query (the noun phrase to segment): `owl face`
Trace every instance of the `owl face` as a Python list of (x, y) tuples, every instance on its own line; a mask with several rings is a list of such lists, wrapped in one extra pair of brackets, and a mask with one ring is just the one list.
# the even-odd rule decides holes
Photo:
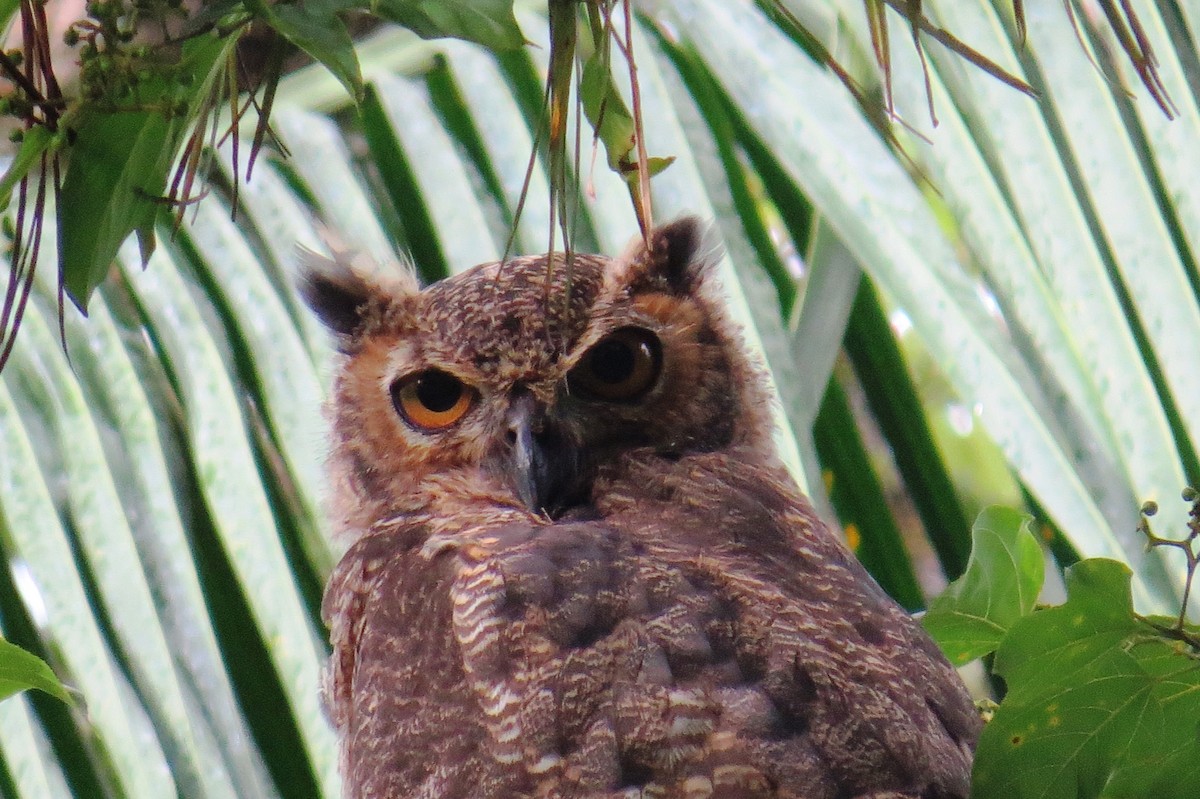
[(380, 284), (333, 264), (309, 272), (303, 287), (308, 301), (337, 336), (344, 355), (333, 398), (335, 513), (351, 535), (388, 518), (426, 516), (434, 526), (492, 523), (512, 516), (551, 519), (591, 505), (598, 475), (617, 469), (630, 452), (675, 460), (685, 453), (723, 448), (754, 434), (755, 378), (728, 326), (704, 290), (705, 264), (697, 258), (701, 227), (691, 218), (655, 230), (652, 250), (637, 242), (622, 258), (543, 256), (482, 265), (419, 292), (411, 283)]

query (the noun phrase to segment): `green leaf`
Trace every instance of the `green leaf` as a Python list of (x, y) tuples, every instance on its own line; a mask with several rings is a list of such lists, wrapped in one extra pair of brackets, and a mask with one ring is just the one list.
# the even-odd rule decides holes
[[(970, 553), (970, 522), (961, 504), (946, 463), (935, 442), (932, 420), (925, 414), (897, 336), (893, 332), (877, 293), (869, 280), (862, 280), (853, 301), (844, 339), (844, 347), (866, 396), (868, 405), (890, 447), (898, 469), (909, 492), (945, 574), (953, 580), (965, 572)], [(806, 291), (804, 309), (810, 305)]]
[[(269, 657), (293, 717), (285, 723), (294, 726), (304, 753), (297, 753), (295, 763), (310, 763), (313, 775), (298, 773), (293, 764), (289, 777), (304, 785), (302, 796), (316, 795), (308, 781), (315, 778), (323, 796), (337, 796), (336, 741), (320, 707), (318, 691), (320, 666), (317, 633), (310, 625), (272, 511), (267, 487), (262, 481), (235, 388), (228, 375), (216, 345), (182, 277), (180, 265), (164, 247), (154, 254), (148, 269), (138, 270), (133, 252), (123, 251), (119, 263), (150, 334), (162, 349), (164, 361), (176, 386), (197, 483), (230, 567), (245, 596), (262, 639), (269, 643)], [(274, 722), (284, 735), (285, 721)]]
[(676, 156), (658, 157), (647, 157), (647, 171), (649, 176), (653, 177), (658, 175), (668, 168), (675, 160)]
[(238, 22), (242, 21), (247, 10), (256, 13), (260, 12), (263, 4), (260, 0), (207, 0), (189, 13), (183, 25), (183, 37), (189, 37), (210, 29), (228, 26), (232, 29)]
[[(29, 386), (25, 395), (47, 414), (48, 431), (62, 457), (54, 466), (61, 469), (75, 550), (94, 576), (90, 586), (110, 635), (118, 642), (122, 653), (142, 666), (130, 679), (151, 716), (163, 726), (160, 735), (166, 750), (172, 753), (176, 783), (185, 794), (202, 786), (205, 797), (234, 797), (226, 770), (219, 765), (205, 762), (216, 749), (202, 747), (206, 718), (190, 714), (185, 694), (187, 685), (173, 669), (174, 656), (159, 614), (165, 597), (151, 586), (152, 573), (147, 569), (149, 552), (139, 548), (117, 485), (121, 478), (113, 473), (116, 462), (105, 455), (102, 443), (104, 426), (97, 426), (76, 371), (91, 365), (95, 351), (82, 352), (79, 360), (71, 363), (58, 351), (57, 342), (40, 309), (31, 307), (24, 320), (23, 337), (34, 352), (16, 354), (13, 365), (19, 378)], [(102, 303), (96, 306), (97, 315), (103, 317)]]
[[(195, 700), (202, 696), (203, 718), (193, 713), (183, 722), (155, 710), (169, 740), (191, 732), (196, 738), (202, 782), (193, 789), (208, 797), (228, 796), (222, 782), (228, 774), (233, 794), (245, 798), (265, 796), (265, 775), (260, 778), (254, 759), (258, 751), (240, 745), (243, 724), (206, 607), (196, 564), (181, 514), (188, 514), (188, 502), (178, 503), (175, 492), (181, 489), (166, 463), (170, 457), (164, 450), (167, 422), (155, 416), (153, 384), (140, 381), (134, 365), (122, 344), (120, 329), (103, 297), (93, 299), (86, 321), (73, 312), (64, 315), (71, 365), (107, 439), (120, 442), (106, 454), (121, 452), (128, 460), (111, 459), (113, 478), (122, 496), (126, 514), (149, 581), (168, 646), (174, 651), (186, 707), (195, 707)], [(98, 473), (91, 479), (81, 478), (70, 483), (74, 493), (86, 493), (102, 478)], [(175, 749), (171, 765), (178, 771), (187, 768), (186, 750)], [(139, 671), (139, 682), (162, 681), (168, 673)], [(115, 514), (101, 522), (113, 536), (120, 520)], [(140, 689), (149, 707), (164, 705), (146, 688)], [(139, 650), (149, 644), (149, 626), (137, 635)], [(51, 276), (39, 274), (43, 296), (50, 290)], [(51, 338), (46, 346), (56, 351), (58, 342)], [(213, 749), (220, 749), (224, 758), (213, 758)], [(23, 335), (37, 334), (36, 324)]]
[(5, 771), (11, 776), (14, 799), (47, 799), (69, 795), (62, 777), (61, 771), (52, 754), (40, 748), (32, 709), (26, 696), (17, 696), (8, 701), (0, 701), (0, 753)]
[(41, 157), (57, 143), (55, 135), (45, 127), (39, 125), (26, 130), (19, 149), (0, 182), (0, 208), (6, 208), (16, 185), (32, 170)]
[(159, 207), (155, 200), (164, 193), (171, 154), (165, 151), (171, 125), (156, 111), (96, 113), (82, 124), (62, 189), (62, 196), (71, 200), (57, 205), (64, 280), (68, 295), (83, 310), (93, 290), (105, 277), (118, 248), (130, 232), (150, 227)]
[[(978, 283), (960, 261), (928, 201), (845, 92), (844, 86), (796, 48), (794, 42), (772, 26), (752, 6), (705, 0), (678, 0), (651, 4), (667, 25), (704, 60), (749, 126), (816, 207), (881, 290), (905, 312), (954, 387), (980, 410), (978, 421), (997, 442), (1020, 477), (1069, 539), (1085, 554), (1134, 558), (1141, 550), (1123, 545), (1101, 510), (1077, 466), (1076, 455), (1058, 439), (1055, 419), (1044, 410), (1049, 405), (1021, 362), (1013, 337), (998, 327), (980, 297)], [(1164, 609), (1174, 602), (1168, 580), (1152, 572), (1135, 586), (1142, 598)], [(795, 86), (804, 85), (804, 102), (797, 102)]]
[(1021, 618), (1032, 612), (1044, 578), (1043, 555), (1037, 541), (1030, 531), (1030, 516), (1002, 507), (991, 507), (981, 512), (972, 529), (972, 549), (965, 573), (935, 599), (922, 621), (925, 627), (952, 663), (959, 666), (996, 650), (1008, 630)]
[[(185, 43), (179, 81), (190, 75), (189, 113), (167, 120), (160, 110), (91, 111), (76, 122), (77, 138), (60, 194), (68, 200), (57, 203), (60, 259), (64, 282), (69, 296), (82, 311), (93, 290), (105, 278), (121, 244), (133, 231), (139, 231), (139, 242), (144, 255), (153, 250), (153, 242), (146, 237), (163, 202), (168, 172), (181, 143), (195, 115), (199, 99), (206, 95), (214, 72), (227, 50), (236, 44), (234, 38), (201, 37)], [(167, 96), (165, 85), (156, 90), (145, 86), (147, 95)]]
[[(288, 163), (296, 172), (315, 199), (316, 206), (325, 219), (330, 221), (344, 241), (352, 242), (355, 250), (367, 254), (377, 263), (388, 263), (394, 258), (395, 248), (380, 223), (373, 202), (361, 186), (353, 169), (352, 158), (336, 124), (327, 117), (293, 109), (280, 109), (274, 114), (273, 127), (292, 156)], [(363, 113), (370, 111), (367, 102)]]
[(476, 42), (494, 50), (513, 50), (523, 46), (525, 39), (514, 17), (512, 0), (373, 0), (372, 11), (381, 17), (405, 26), (421, 37), (427, 39), (450, 37)]
[(319, 497), (324, 478), (319, 464), (306, 450), (325, 433), (320, 412), (322, 393), (317, 374), (287, 316), (281, 300), (264, 273), (248, 243), (235, 227), (229, 209), (215, 199), (200, 204), (186, 226), (187, 235), (200, 260), (196, 267), (209, 275), (213, 292), (227, 309), (229, 327), (243, 338), (255, 378), (251, 387), (256, 391), (294, 490), (288, 493), (296, 500), (290, 514), (300, 531), (302, 546), (315, 573), (325, 579), (336, 564), (329, 542), (322, 535)]
[(1014, 624), (997, 653), (995, 671), (1005, 679), (1010, 691), (980, 738), (972, 796), (976, 799), (1075, 799), (1079, 797), (1192, 797), (1200, 795), (1200, 773), (1194, 765), (1200, 757), (1200, 663), (1182, 643), (1169, 639), (1132, 611), (1130, 571), (1124, 564), (1106, 559), (1084, 560), (1067, 571), (1068, 602), (1061, 606), (1034, 614)]
[[(502, 257), (501, 245), (489, 234), (485, 212), (480, 205), (477, 185), (472, 183), (460, 153), (447, 133), (439, 125), (426, 88), (416, 82), (380, 76), (373, 99), (377, 101), (379, 113), (364, 116), (364, 128), (373, 152), (393, 146), (403, 153), (380, 172), (396, 203), (408, 203), (415, 218), (418, 204), (422, 205), (428, 217), (427, 233), (415, 225), (406, 227), (409, 245), (418, 263), (424, 265), (443, 261), (451, 272)], [(406, 198), (403, 183), (406, 177), (409, 181), (414, 197)], [(398, 170), (407, 164), (408, 175), (399, 175)]]
[(39, 658), (12, 643), (0, 638), (0, 701), (22, 691), (36, 688), (70, 704), (70, 697), (49, 666)]
[(884, 491), (856, 425), (846, 393), (836, 378), (828, 382), (813, 431), (817, 451), (824, 470), (832, 476), (829, 497), (846, 531), (847, 538), (855, 555), (885, 591), (907, 610), (914, 611), (924, 607), (924, 597), (895, 520), (889, 511)]
[(3, 0), (0, 4), (0, 30), (6, 29), (11, 19), (18, 9), (20, 4), (18, 0)]
[(309, 0), (303, 3), (266, 5), (264, 18), (271, 27), (322, 64), (335, 75), (356, 103), (362, 98), (363, 85), (359, 64), (352, 39), (342, 20), (337, 15), (346, 4), (331, 0)]
[[(0, 486), (4, 500), (0, 508), (0, 538), (6, 557), (24, 560), (44, 602), (46, 622), (40, 633), (54, 652), (61, 669), (86, 699), (88, 734), (98, 742), (96, 768), (111, 774), (112, 796), (149, 799), (178, 794), (159, 740), (153, 735), (149, 719), (135, 702), (101, 631), (103, 621), (92, 604), (81, 571), (76, 567), (68, 532), (61, 523), (35, 453), (35, 446), (43, 447), (45, 439), (29, 433), (36, 420), (23, 421), (10, 391), (15, 387), (6, 370), (0, 391)], [(14, 350), (15, 366), (29, 346), (24, 343)]]
[[(636, 142), (635, 121), (629, 109), (611, 79), (609, 59), (604, 51), (598, 50), (588, 59), (582, 71), (579, 93), (585, 114), (597, 137), (604, 145), (609, 167), (627, 181), (636, 181), (638, 176), (635, 150)], [(674, 162), (674, 157), (652, 157), (647, 159), (647, 170), (650, 177), (658, 175)]]
[[(497, 89), (503, 85), (504, 77), (495, 59), (479, 48), (450, 41), (446, 46), (447, 62), (455, 87), (464, 99), (464, 108), (479, 133), (488, 169), (493, 170), (500, 185), (496, 198), (513, 217), (526, 180), (529, 156), (534, 147), (534, 139), (522, 113), (518, 100), (512, 91)], [(529, 173), (528, 193), (517, 223), (516, 251), (520, 253), (545, 251), (551, 229), (549, 193), (545, 170), (539, 165)], [(556, 239), (555, 250), (563, 247), (561, 240)]]
[(604, 50), (597, 50), (584, 65), (579, 90), (580, 98), (588, 120), (592, 125), (598, 138), (603, 142), (610, 168), (624, 175), (630, 165), (630, 157), (635, 145), (635, 131), (634, 120), (627, 106), (612, 83), (607, 55)]

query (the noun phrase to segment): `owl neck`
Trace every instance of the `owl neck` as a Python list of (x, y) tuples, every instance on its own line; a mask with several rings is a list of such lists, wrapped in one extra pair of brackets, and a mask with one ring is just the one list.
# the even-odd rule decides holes
[(774, 454), (752, 444), (747, 444), (713, 452), (696, 452), (667, 457), (648, 451), (630, 452), (599, 469), (593, 486), (592, 503), (601, 518), (607, 518), (645, 504), (646, 500), (657, 501), (674, 508), (690, 506), (707, 508), (713, 504), (709, 495), (715, 487), (743, 483), (762, 498), (789, 497), (798, 492), (786, 468)]

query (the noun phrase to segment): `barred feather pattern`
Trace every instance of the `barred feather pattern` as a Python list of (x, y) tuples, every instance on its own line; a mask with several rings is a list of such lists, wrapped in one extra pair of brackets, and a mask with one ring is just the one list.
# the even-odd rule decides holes
[(340, 565), (324, 600), (335, 647), (328, 696), (332, 714), (343, 735), (343, 767), (350, 797), (581, 797), (748, 798), (965, 797), (978, 719), (960, 680), (917, 625), (878, 588), (781, 475), (746, 468), (728, 453), (689, 456), (672, 463), (636, 452), (624, 460), (621, 480), (604, 486), (605, 505), (551, 523), (513, 524), (430, 538), (418, 530), (392, 529), (359, 540)]

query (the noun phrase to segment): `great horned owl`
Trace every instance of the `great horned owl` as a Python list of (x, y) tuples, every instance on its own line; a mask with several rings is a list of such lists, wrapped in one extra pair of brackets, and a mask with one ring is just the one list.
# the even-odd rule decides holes
[(333, 511), (338, 528), (353, 542), (327, 586), (323, 610), (334, 644), (326, 685), (326, 704), (341, 737), (341, 768), (349, 798), (665, 797), (964, 798), (979, 720), (957, 675), (920, 628), (888, 598), (813, 512), (772, 451), (764, 381), (707, 283), (699, 223), (686, 219), (659, 228), (621, 257), (534, 257), (484, 265), (419, 291), (411, 278), (384, 284), (335, 265), (310, 271), (303, 284), (306, 299), (336, 335), (343, 357), (333, 398)]

